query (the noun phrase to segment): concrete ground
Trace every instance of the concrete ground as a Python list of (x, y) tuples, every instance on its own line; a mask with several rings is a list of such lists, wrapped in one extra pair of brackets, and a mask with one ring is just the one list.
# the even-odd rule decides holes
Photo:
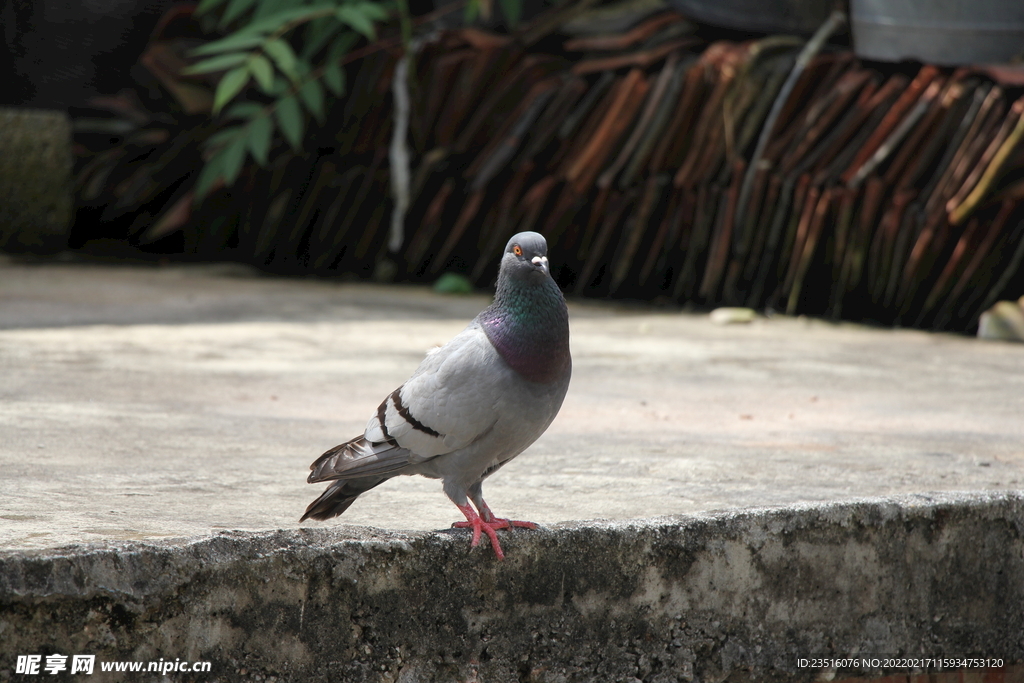
[[(295, 529), (303, 509), (324, 487), (305, 484), (309, 464), (323, 451), (359, 433), (380, 401), (412, 372), (427, 349), (455, 335), (488, 301), (488, 296), (440, 296), (424, 288), (274, 279), (234, 266), (123, 267), (2, 261), (0, 276), (0, 550), (43, 549), (74, 543), (204, 535), (224, 529)], [(495, 512), (548, 525), (564, 520), (627, 519), (886, 495), (1024, 489), (1024, 345), (783, 317), (718, 327), (706, 315), (631, 309), (590, 302), (572, 302), (574, 377), (562, 413), (534, 446), (487, 482), (484, 493)], [(302, 526), (362, 525), (405, 530), (443, 529), (460, 517), (433, 480), (402, 477), (364, 495), (341, 519)]]

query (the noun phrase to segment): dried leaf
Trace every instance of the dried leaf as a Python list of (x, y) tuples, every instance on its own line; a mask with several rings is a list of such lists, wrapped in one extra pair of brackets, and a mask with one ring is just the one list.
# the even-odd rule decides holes
[(179, 229), (185, 225), (191, 216), (191, 210), (194, 197), (193, 192), (188, 191), (170, 206), (158, 220), (152, 224), (141, 238), (139, 242), (150, 243)]
[(200, 203), (218, 183), (222, 181), (223, 156), (218, 154), (212, 158), (205, 164), (200, 172), (194, 191), (194, 199), (196, 204)]

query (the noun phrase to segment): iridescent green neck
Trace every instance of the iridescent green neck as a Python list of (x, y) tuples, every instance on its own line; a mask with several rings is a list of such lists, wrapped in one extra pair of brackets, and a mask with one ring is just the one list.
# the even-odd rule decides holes
[(558, 287), (549, 276), (539, 281), (532, 278), (525, 282), (500, 279), (494, 302), (477, 317), (490, 340), (504, 360), (523, 377), (533, 382), (549, 382), (561, 377), (570, 365), (568, 334), (568, 315), (564, 299)]

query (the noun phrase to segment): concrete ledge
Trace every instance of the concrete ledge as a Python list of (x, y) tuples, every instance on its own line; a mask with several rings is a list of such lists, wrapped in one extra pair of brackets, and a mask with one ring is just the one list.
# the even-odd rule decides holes
[[(867, 655), (994, 655), (1011, 664), (1024, 658), (1024, 493), (937, 494), (635, 521), (576, 523), (503, 535), (508, 560), (498, 563), (484, 547), (467, 554), (468, 531), (398, 533), (352, 526), (259, 533), (235, 532), (176, 542), (110, 544), (0, 553), (0, 679), (8, 680), (17, 654), (97, 654), (97, 661), (174, 659), (211, 661), (211, 672), (202, 680), (389, 681), (633, 681), (811, 680), (822, 672), (797, 667), (799, 657)], [(850, 670), (839, 675), (871, 675), (883, 672)]]

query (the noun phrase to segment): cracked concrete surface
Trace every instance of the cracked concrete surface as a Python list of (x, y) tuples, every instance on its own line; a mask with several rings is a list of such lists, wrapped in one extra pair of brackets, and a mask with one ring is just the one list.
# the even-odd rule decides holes
[[(487, 296), (442, 297), (420, 288), (306, 282), (247, 276), (231, 267), (126, 268), (9, 264), (0, 268), (0, 442), (0, 548), (41, 548), (86, 541), (195, 535), (223, 529), (293, 529), (304, 507), (322, 488), (303, 483), (309, 463), (325, 450), (359, 433), (380, 400), (412, 372), (427, 349), (452, 337), (487, 303)], [(945, 335), (780, 318), (720, 328), (704, 315), (656, 312), (584, 303), (571, 306), (574, 378), (562, 412), (539, 442), (486, 483), (487, 498), (498, 512), (549, 524), (563, 520), (618, 519), (932, 491), (1023, 489), (1024, 474), (1024, 346)], [(439, 529), (460, 517), (433, 480), (400, 477), (362, 496), (340, 522), (400, 529)]]
[[(408, 377), (427, 349), (455, 335), (489, 300), (483, 295), (444, 298), (423, 288), (274, 279), (234, 266), (123, 267), (5, 262), (0, 265), (0, 558), (8, 569), (0, 595), (0, 641), (16, 631), (23, 646), (51, 631), (55, 642), (97, 644), (59, 625), (58, 612), (82, 628), (107, 613), (136, 615), (113, 626), (104, 651), (119, 656), (186, 652), (220, 660), (223, 680), (249, 680), (255, 671), (305, 680), (421, 680), (456, 680), (474, 660), (493, 680), (590, 681), (581, 660), (556, 657), (559, 628), (571, 633), (582, 653), (611, 638), (632, 664), (609, 663), (602, 675), (659, 680), (717, 680), (736, 671), (806, 675), (769, 657), (763, 634), (697, 599), (698, 628), (680, 629), (652, 591), (700, 591), (710, 584), (757, 592), (799, 566), (819, 577), (858, 575), (837, 586), (792, 583), (775, 601), (761, 594), (752, 615), (793, 623), (792, 643), (842, 648), (869, 641), (907, 648), (939, 636), (950, 647), (987, 632), (1009, 658), (1022, 655), (1000, 601), (1019, 598), (1006, 581), (1018, 575), (1024, 459), (1024, 345), (791, 318), (760, 319), (749, 325), (715, 326), (704, 315), (571, 302), (574, 378), (562, 412), (539, 442), (486, 483), (487, 499), (496, 512), (538, 522), (546, 529), (504, 536), (512, 565), (500, 569), (484, 549), (467, 555), (468, 531), (441, 531), (459, 516), (433, 480), (399, 477), (366, 494), (338, 521), (298, 524), (298, 517), (322, 487), (305, 485), (308, 464), (323, 451), (360, 432), (381, 398)], [(221, 614), (208, 601), (232, 572), (212, 571), (209, 586), (192, 586), (196, 604), (179, 605), (161, 592), (160, 564), (135, 566), (133, 558), (163, 557), (189, 576), (218, 538), (234, 539), (216, 562), (241, 562), (270, 537), (275, 550), (244, 581), (264, 576), (269, 591), (320, 590), (328, 601), (342, 579), (318, 583), (333, 561), (356, 562), (374, 586), (396, 573), (428, 572), (417, 553), (434, 560), (438, 571), (474, 577), (443, 628), (483, 638), (485, 629), (471, 619), (476, 601), (514, 566), (536, 578), (581, 570), (580, 557), (608, 565), (575, 588), (573, 609), (535, 610), (528, 666), (492, 646), (493, 666), (482, 663), (480, 644), (396, 659), (377, 651), (333, 667), (287, 619), (270, 631), (312, 657), (288, 669), (279, 653), (257, 653), (245, 637), (262, 629), (244, 605), (265, 604), (251, 595)], [(969, 553), (969, 538), (986, 538), (988, 558), (1008, 579), (980, 579), (1000, 600), (949, 603), (951, 629), (925, 623), (952, 593), (938, 577), (898, 608), (865, 608), (860, 563), (894, 587), (912, 567), (894, 555), (904, 532), (923, 534), (916, 560), (935, 578), (946, 553)], [(365, 623), (344, 647), (377, 647), (368, 633), (386, 626), (375, 599), (348, 596), (353, 621), (327, 620), (321, 637)], [(821, 509), (885, 509), (910, 520), (905, 525), (847, 520), (818, 537), (804, 535)], [(106, 579), (95, 563), (99, 556), (122, 558), (137, 588), (112, 593), (105, 608), (89, 602)], [(736, 519), (757, 520), (739, 541), (707, 536), (689, 551), (686, 539), (700, 519)], [(860, 630), (799, 632), (818, 608), (838, 609), (837, 619), (860, 619)], [(624, 572), (662, 572), (614, 597), (586, 592)], [(486, 609), (530, 602), (542, 586), (518, 582)], [(290, 543), (306, 558), (299, 585), (277, 586), (276, 572), (287, 572)], [(603, 603), (629, 617), (609, 631), (582, 613)], [(757, 548), (775, 533), (795, 555), (767, 563)], [(936, 536), (949, 514), (959, 521), (956, 544)], [(649, 637), (683, 644), (651, 651), (627, 643)], [(848, 561), (822, 563), (821, 539)], [(59, 576), (80, 577), (58, 590), (39, 576)], [(218, 638), (216, 624), (226, 618), (238, 637)], [(739, 581), (747, 566), (755, 567), (760, 584)], [(671, 550), (645, 539), (669, 534)], [(966, 557), (953, 574), (971, 580)], [(831, 589), (847, 597), (814, 602)]]

